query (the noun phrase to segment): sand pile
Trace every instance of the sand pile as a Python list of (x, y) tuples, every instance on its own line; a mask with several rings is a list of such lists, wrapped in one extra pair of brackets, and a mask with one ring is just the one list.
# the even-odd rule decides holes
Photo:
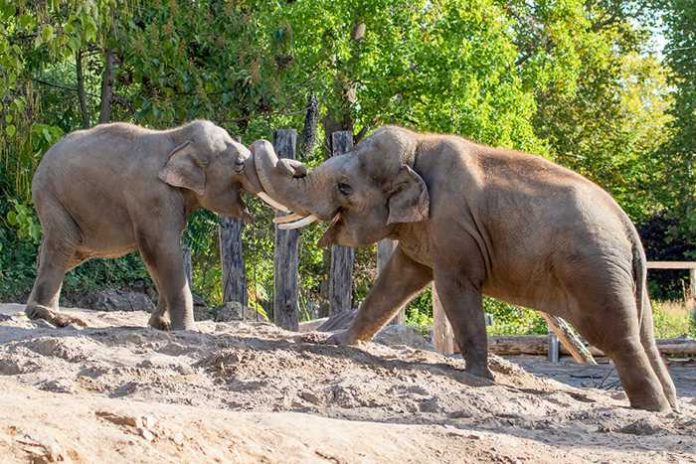
[(335, 347), (307, 342), (308, 336), (284, 331), (265, 323), (200, 323), (198, 333), (165, 333), (146, 328), (146, 312), (100, 312), (72, 310), (90, 324), (88, 328), (55, 329), (41, 322), (27, 320), (20, 305), (0, 306), (0, 456), (11, 456), (10, 462), (112, 462), (118, 459), (143, 462), (406, 462), (578, 462), (696, 462), (696, 403), (692, 397), (682, 397), (682, 412), (658, 415), (628, 409), (624, 393), (574, 387), (534, 376), (504, 359), (493, 358), (494, 384), (463, 373), (463, 361), (416, 349), (367, 344), (354, 348)]

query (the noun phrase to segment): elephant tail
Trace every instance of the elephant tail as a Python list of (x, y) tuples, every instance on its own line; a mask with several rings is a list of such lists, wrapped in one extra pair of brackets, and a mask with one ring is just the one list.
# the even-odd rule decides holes
[[(638, 321), (641, 328), (641, 332), (644, 332), (643, 326), (646, 322), (646, 312), (651, 312), (650, 304), (646, 287), (647, 277), (647, 268), (645, 255), (639, 242), (633, 245), (632, 256), (632, 263), (634, 283), (636, 304)], [(650, 318), (650, 323), (652, 323), (652, 318)]]

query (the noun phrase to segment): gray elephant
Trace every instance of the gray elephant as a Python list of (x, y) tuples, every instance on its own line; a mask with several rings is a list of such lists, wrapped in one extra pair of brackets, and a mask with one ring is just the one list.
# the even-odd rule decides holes
[(633, 408), (664, 410), (677, 407), (675, 388), (654, 342), (652, 313), (646, 289), (646, 261), (639, 237), (629, 218), (606, 192), (580, 175), (537, 156), (480, 145), (455, 136), (422, 134), (387, 125), (357, 145), (350, 153), (329, 159), (303, 178), (280, 166), (271, 144), (262, 140), (251, 146), (262, 187), (272, 198), (294, 211), (293, 215), (278, 220), (283, 228), (300, 227), (318, 219), (331, 224), (319, 243), (326, 245), (361, 246), (386, 238), (398, 240), (398, 247), (366, 298), (349, 330), (332, 336), (333, 343), (348, 344), (370, 339), (396, 312), (433, 280), (470, 374), (491, 378), (487, 363), (487, 341), (482, 304), (482, 294), (533, 308), (568, 319), (590, 343), (604, 351), (614, 362)]
[(248, 149), (232, 139), (225, 130), (208, 121), (194, 121), (177, 128), (159, 131), (124, 123), (104, 124), (91, 129), (72, 132), (48, 150), (38, 166), (32, 182), (33, 197), (43, 231), (37, 278), (27, 304), (26, 313), (32, 319), (42, 318), (57, 326), (83, 323), (78, 319), (59, 312), (58, 304), (61, 286), (66, 271), (91, 258), (98, 257), (106, 258), (122, 256), (134, 250), (139, 251), (160, 294), (158, 309), (151, 316), (149, 324), (158, 329), (193, 329), (194, 325), (191, 294), (185, 275), (180, 240), (188, 214), (201, 207), (229, 216), (248, 219), (249, 215), (240, 197), (241, 190), (264, 196)]

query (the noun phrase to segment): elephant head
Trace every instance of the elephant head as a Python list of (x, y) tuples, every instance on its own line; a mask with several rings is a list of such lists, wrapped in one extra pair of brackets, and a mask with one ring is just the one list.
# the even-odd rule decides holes
[(256, 195), (263, 191), (256, 173), (253, 158), (247, 148), (233, 139), (226, 130), (208, 121), (194, 121), (181, 127), (167, 131), (168, 137), (166, 142), (170, 148), (165, 163), (159, 171), (158, 176), (160, 180), (171, 186), (183, 189), (195, 197), (197, 205), (221, 214), (233, 217), (241, 217), (247, 221), (251, 218), (241, 198), (240, 189)]
[(331, 225), (319, 243), (324, 246), (335, 244), (350, 246), (358, 246), (373, 243), (389, 235), (397, 224), (423, 221), (429, 217), (429, 196), (426, 184), (414, 168), (419, 142), (417, 134), (399, 127), (387, 126), (376, 131), (373, 135), (361, 142), (350, 152), (330, 159), (312, 171), (307, 173), (302, 166), (277, 158), (271, 144), (266, 141), (257, 141), (251, 147), (254, 157), (257, 174), (262, 187), (275, 203), (283, 205), (295, 214), (276, 219), (281, 228), (290, 229), (304, 226), (316, 220), (330, 221)]

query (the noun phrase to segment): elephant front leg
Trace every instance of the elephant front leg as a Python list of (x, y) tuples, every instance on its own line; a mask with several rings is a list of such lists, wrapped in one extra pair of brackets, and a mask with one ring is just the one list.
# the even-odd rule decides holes
[(476, 376), (492, 379), (493, 376), (488, 367), (487, 337), (485, 323), (485, 318), (482, 307), (482, 295), (480, 289), (464, 275), (458, 273), (440, 272), (435, 272), (435, 286), (448, 319), (452, 327), (456, 341), (466, 362), (465, 371)]
[(358, 311), (356, 317), (348, 329), (331, 337), (327, 342), (342, 345), (348, 345), (357, 342), (371, 339), (377, 331), (387, 323), (407, 302), (427, 285), (432, 279), (432, 273), (431, 269), (412, 260), (402, 252), (401, 247), (397, 247)]

